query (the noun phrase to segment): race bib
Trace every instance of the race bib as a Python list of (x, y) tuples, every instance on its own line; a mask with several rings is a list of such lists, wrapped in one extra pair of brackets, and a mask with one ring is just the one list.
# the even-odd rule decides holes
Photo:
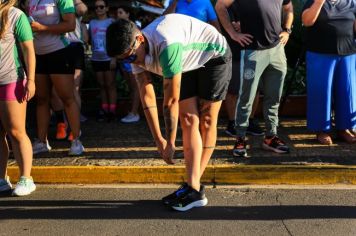
[(101, 52), (105, 52), (106, 45), (104, 44), (106, 43), (104, 38), (102, 37), (97, 37), (94, 41), (93, 46), (94, 46), (93, 50), (96, 51)]

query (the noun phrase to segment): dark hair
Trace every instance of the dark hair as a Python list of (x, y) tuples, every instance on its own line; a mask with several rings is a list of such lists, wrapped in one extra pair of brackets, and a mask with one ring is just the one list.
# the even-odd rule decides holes
[(122, 9), (127, 13), (131, 14), (131, 8), (127, 6), (123, 5), (121, 5), (116, 8), (119, 9), (121, 8)]
[(105, 7), (109, 7), (109, 3), (108, 0), (96, 0), (93, 2), (102, 1), (105, 3)]
[(122, 19), (119, 19), (110, 25), (107, 30), (106, 35), (106, 46), (107, 52), (110, 57), (114, 57), (122, 54), (126, 52), (131, 46), (134, 41), (136, 34), (138, 30), (135, 24), (131, 21), (126, 20)]
[(122, 9), (127, 13), (129, 14), (129, 19), (132, 21), (136, 20), (135, 19), (133, 12), (131, 7), (125, 5), (121, 5), (117, 7), (116, 10), (121, 9)]

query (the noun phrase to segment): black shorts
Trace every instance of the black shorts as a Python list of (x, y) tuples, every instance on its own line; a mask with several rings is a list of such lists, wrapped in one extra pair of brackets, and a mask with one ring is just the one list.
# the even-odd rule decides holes
[(72, 55), (73, 65), (75, 69), (85, 70), (85, 58), (84, 47), (83, 43), (78, 42), (74, 42), (69, 45)]
[(202, 99), (210, 101), (219, 101), (224, 100), (227, 92), (228, 87), (231, 77), (231, 52), (229, 48), (228, 48), (224, 56), (217, 58), (212, 59), (205, 63), (203, 67), (195, 70), (183, 73), (182, 76), (180, 96), (180, 100), (182, 100), (197, 96)]
[(101, 72), (110, 71), (110, 65), (111, 61), (91, 61), (93, 70), (95, 72)]
[(41, 55), (36, 55), (36, 74), (74, 74), (74, 70), (73, 61), (71, 59), (73, 56), (68, 46), (65, 48), (47, 54)]

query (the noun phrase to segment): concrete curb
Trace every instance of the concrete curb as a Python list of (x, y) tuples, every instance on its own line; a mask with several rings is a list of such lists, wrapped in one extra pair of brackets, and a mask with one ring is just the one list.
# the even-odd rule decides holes
[[(326, 165), (225, 165), (214, 165), (207, 168), (203, 177), (202, 182), (208, 183), (225, 184), (245, 184), (268, 185), (286, 184), (293, 185), (315, 185), (338, 184), (356, 184), (356, 166)], [(103, 184), (126, 183), (181, 183), (186, 180), (184, 166), (86, 166), (35, 166), (32, 171), (32, 175), (36, 183), (43, 184)], [(13, 181), (17, 180), (19, 175), (17, 167), (8, 167), (8, 174)]]

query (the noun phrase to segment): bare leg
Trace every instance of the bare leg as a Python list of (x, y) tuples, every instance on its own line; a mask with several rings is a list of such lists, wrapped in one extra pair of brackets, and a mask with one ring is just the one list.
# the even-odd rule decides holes
[(96, 78), (98, 83), (100, 87), (101, 104), (108, 104), (108, 96), (106, 92), (105, 86), (105, 82), (103, 81), (105, 81), (104, 72), (96, 72)]
[(74, 80), (74, 91), (75, 99), (79, 107), (80, 110), (81, 108), (81, 100), (80, 91), (81, 83), (82, 79), (83, 71), (79, 69), (75, 69)]
[(117, 92), (116, 88), (115, 75), (114, 71), (106, 71), (104, 72), (105, 80), (105, 89), (108, 95), (108, 103), (111, 104), (116, 104), (117, 100)]
[(78, 104), (76, 103), (74, 95), (74, 86), (73, 75), (69, 74), (57, 74), (55, 75), (51, 75), (51, 79), (54, 86), (56, 90), (58, 95), (62, 101), (64, 105), (64, 107), (68, 120), (71, 130), (73, 134), (73, 138), (75, 139), (79, 137), (80, 127), (80, 117)]
[[(0, 124), (0, 163), (0, 178), (3, 179), (5, 178), (6, 174), (7, 164), (9, 156), (9, 149), (8, 144), (6, 138), (6, 133), (3, 127), (2, 126), (1, 121)], [(0, 115), (2, 112), (1, 110)]]
[(237, 100), (238, 96), (230, 93), (227, 93), (225, 100), (225, 106), (229, 122), (230, 121), (234, 121), (236, 116), (236, 108)]
[(138, 114), (138, 110), (140, 102), (140, 98), (138, 90), (137, 84), (135, 81), (134, 75), (131, 73), (124, 72), (124, 76), (130, 89), (130, 96), (132, 104), (131, 110), (131, 114), (132, 113), (136, 115)]
[(217, 136), (217, 129), (218, 115), (221, 105), (222, 101), (213, 102), (201, 100), (200, 103), (200, 129), (202, 137), (203, 149), (201, 160), (201, 165), (200, 172), (202, 176), (215, 148)]
[(40, 141), (42, 142), (46, 142), (47, 138), (48, 129), (50, 118), (50, 102), (51, 84), (50, 80), (47, 75), (40, 74), (36, 74), (35, 83), (36, 81), (36, 91), (37, 109), (36, 114), (37, 112), (37, 135)]
[(183, 134), (183, 143), (184, 155), (186, 166), (187, 178), (188, 185), (189, 185), (196, 190), (199, 191), (200, 187), (201, 166), (202, 146), (202, 140), (199, 129), (199, 122), (198, 101), (197, 97), (193, 97), (179, 102), (179, 109), (180, 123), (182, 128)]
[(6, 102), (0, 102), (0, 110), (2, 111), (0, 115), (3, 125), (6, 131), (9, 135), (11, 139), (12, 147), (15, 159), (16, 159), (19, 166), (21, 176), (29, 177), (31, 176), (32, 160), (33, 155), (31, 142), (27, 135), (25, 127), (26, 115), (26, 108), (27, 104), (26, 102), (20, 103), (16, 101), (8, 101)]

